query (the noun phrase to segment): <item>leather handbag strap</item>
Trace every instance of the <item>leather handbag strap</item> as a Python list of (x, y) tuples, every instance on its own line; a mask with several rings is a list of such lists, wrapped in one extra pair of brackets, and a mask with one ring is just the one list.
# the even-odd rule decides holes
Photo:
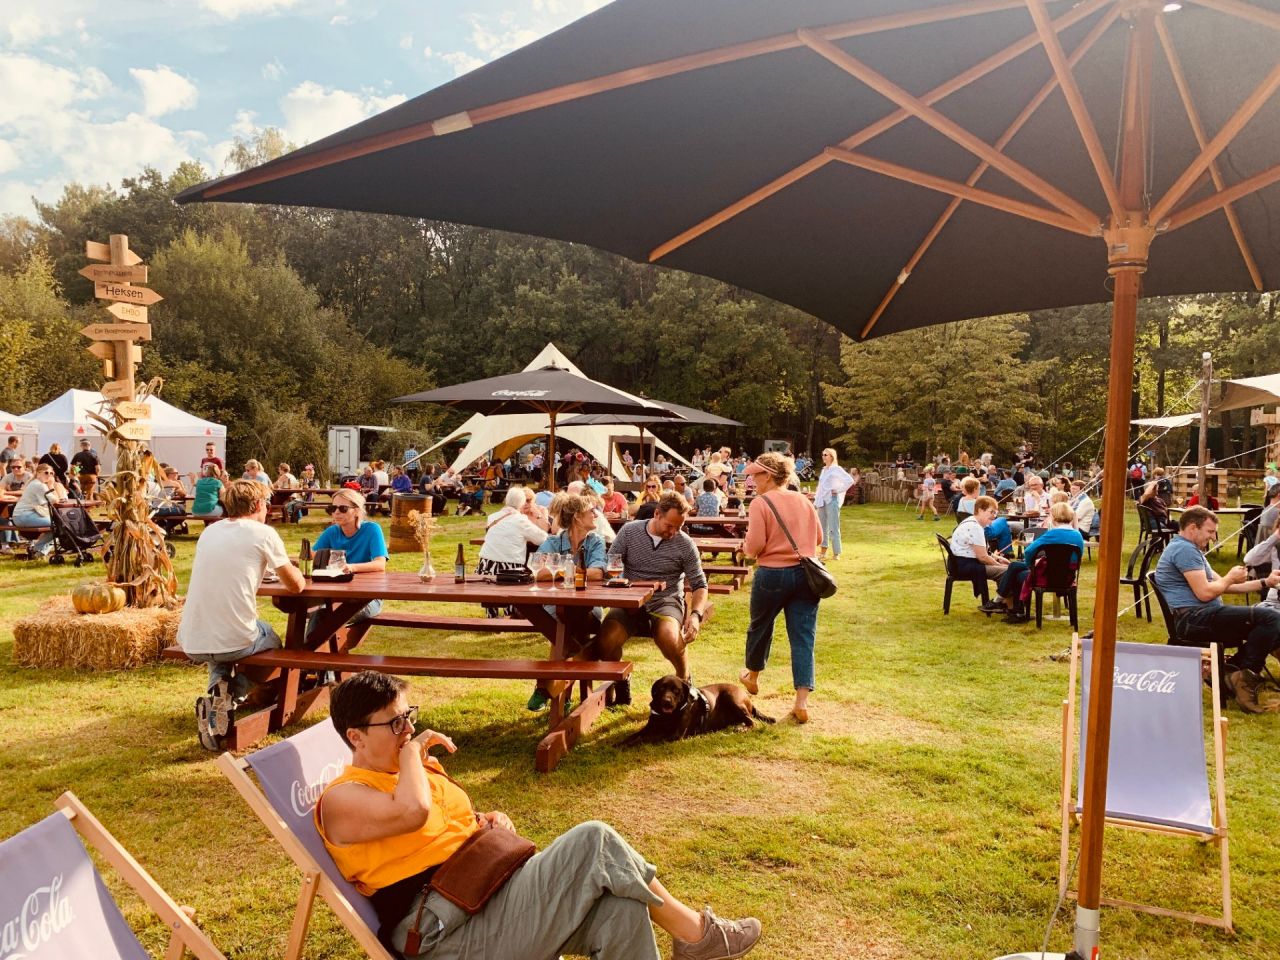
[(790, 543), (798, 558), (805, 559), (800, 553), (795, 542), (779, 512), (769, 499), (766, 493), (759, 498), (765, 502), (773, 513), (780, 527)]

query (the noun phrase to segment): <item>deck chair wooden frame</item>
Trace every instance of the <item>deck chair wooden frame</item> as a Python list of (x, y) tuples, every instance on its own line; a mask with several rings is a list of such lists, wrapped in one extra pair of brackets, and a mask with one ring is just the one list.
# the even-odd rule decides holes
[(387, 951), (344, 894), (328, 877), (312, 856), (277, 813), (250, 775), (247, 761), (224, 752), (215, 763), (303, 874), (298, 900), (283, 960), (300, 960), (317, 894), (321, 897), (348, 931), (372, 960), (401, 960)]
[[(1214, 828), (1212, 833), (1109, 816), (1104, 819), (1107, 825), (1143, 832), (1191, 838), (1203, 843), (1214, 843), (1219, 849), (1221, 877), (1222, 914), (1218, 917), (1144, 904), (1118, 898), (1100, 897), (1101, 904), (1218, 927), (1233, 934), (1228, 832), (1225, 781), (1227, 718), (1223, 717), (1218, 696), (1212, 696), (1213, 712), (1213, 757), (1215, 770), (1213, 793)], [(1072, 640), (1068, 698), (1062, 703), (1062, 729), (1061, 839), (1059, 873), (1059, 895), (1076, 896), (1076, 890), (1069, 890), (1070, 833), (1072, 821), (1080, 819), (1072, 799), (1071, 789), (1077, 739), (1074, 735), (1077, 675), (1081, 657), (1080, 639), (1074, 634)], [(1221, 689), (1217, 644), (1210, 644), (1201, 654), (1201, 665), (1210, 664), (1213, 691)]]
[(188, 951), (200, 960), (226, 960), (224, 954), (217, 949), (207, 936), (194, 922), (192, 908), (179, 906), (135, 859), (95, 817), (73, 793), (68, 790), (55, 800), (55, 807), (67, 818), (83, 841), (102, 857), (169, 928), (170, 936), (163, 960), (180, 960)]

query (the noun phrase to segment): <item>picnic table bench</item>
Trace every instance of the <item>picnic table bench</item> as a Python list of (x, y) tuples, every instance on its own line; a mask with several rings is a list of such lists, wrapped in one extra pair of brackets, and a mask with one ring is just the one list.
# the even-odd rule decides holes
[[(423, 582), (412, 572), (357, 573), (349, 583), (329, 583), (309, 579), (301, 593), (293, 594), (277, 582), (261, 584), (257, 595), (269, 597), (289, 617), (281, 649), (246, 657), (239, 665), (267, 668), (276, 696), (273, 705), (234, 718), (226, 739), (229, 750), (243, 751), (270, 733), (327, 706), (330, 686), (319, 680), (304, 690), (304, 674), (332, 672), (341, 676), (368, 669), (407, 675), (463, 677), (490, 679), (538, 679), (548, 681), (552, 696), (548, 732), (538, 744), (535, 761), (538, 771), (551, 770), (602, 712), (611, 684), (630, 675), (631, 663), (570, 660), (565, 608), (587, 606), (639, 609), (655, 590), (650, 584), (610, 589), (595, 584), (582, 591), (496, 584), (470, 575), (464, 583), (455, 583), (451, 574)], [(449, 658), (359, 654), (353, 651), (369, 631), (377, 627), (541, 633), (551, 644), (548, 659)], [(348, 626), (347, 621), (373, 599), (513, 606), (521, 616), (493, 621), (478, 617), (445, 617), (396, 610)], [(581, 702), (571, 713), (565, 710), (574, 682), (579, 685)], [(185, 659), (180, 647), (167, 648), (166, 658)], [(307, 635), (308, 618), (319, 608), (315, 631)], [(555, 606), (560, 616), (552, 617), (543, 606)]]

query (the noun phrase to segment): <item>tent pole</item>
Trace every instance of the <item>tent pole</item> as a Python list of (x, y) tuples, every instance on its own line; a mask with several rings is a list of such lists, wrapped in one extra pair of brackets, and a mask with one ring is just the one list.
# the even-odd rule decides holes
[(556, 422), (556, 414), (555, 410), (548, 411), (550, 420), (548, 452), (547, 459), (548, 481), (548, 488), (552, 493), (556, 492), (555, 460), (556, 438), (555, 428)]
[(1199, 504), (1204, 505), (1210, 502), (1208, 488), (1206, 484), (1206, 471), (1208, 460), (1208, 446), (1207, 435), (1209, 420), (1209, 410), (1211, 399), (1212, 367), (1212, 354), (1205, 351), (1202, 355), (1201, 388), (1201, 416), (1198, 434), (1198, 458), (1197, 481), (1199, 489)]
[(1109, 272), (1114, 279), (1112, 339), (1104, 459), (1102, 520), (1094, 622), (1094, 645), (1091, 667), (1082, 796), (1083, 808), (1074, 948), (1083, 960), (1096, 959), (1099, 941), (1102, 866), (1117, 621), (1124, 536), (1130, 407), (1137, 309), (1153, 233), (1144, 214), (1144, 164), (1150, 109), (1155, 7), (1144, 5), (1131, 10), (1130, 48), (1123, 100), (1123, 135), (1120, 147), (1119, 193), (1124, 212), (1123, 219), (1112, 219), (1104, 233), (1109, 253)]

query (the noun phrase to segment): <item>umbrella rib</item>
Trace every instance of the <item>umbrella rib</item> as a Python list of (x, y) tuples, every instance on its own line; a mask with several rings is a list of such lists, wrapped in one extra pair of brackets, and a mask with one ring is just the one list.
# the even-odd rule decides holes
[[(655, 262), (825, 166), (831, 160), (823, 154), (818, 154), (708, 217), (651, 251), (649, 261)], [(920, 99), (930, 106), (972, 83), (1039, 45), (1039, 35), (1033, 32), (924, 94)], [(841, 141), (837, 146), (852, 149), (891, 129), (912, 116), (907, 110), (900, 108)], [(1087, 0), (1063, 14), (1054, 24), (1055, 29), (1063, 30), (1087, 17), (1112, 0)]]
[[(961, 198), (955, 197), (927, 234), (860, 332), (860, 340), (867, 337), (905, 282), (962, 203)], [(995, 149), (1002, 151), (1058, 85), (1056, 75), (1047, 81), (994, 144)], [(1119, 7), (1112, 7), (1079, 43), (1068, 59), (1073, 67), (1110, 27), (1120, 15)], [(974, 186), (990, 166), (983, 160), (966, 181), (966, 186)]]
[(1088, 237), (1100, 236), (1100, 225), (1083, 223), (1063, 213), (1010, 198), (955, 181), (939, 177), (877, 158), (836, 147), (828, 147), (825, 153), (834, 160), (964, 199), (1030, 220)]
[[(624, 70), (469, 109), (451, 115), (368, 136), (299, 156), (286, 156), (270, 164), (232, 176), (203, 190), (200, 199), (211, 200), (221, 195), (438, 136), (463, 131), (474, 126), (619, 89), (704, 68), (798, 48), (801, 44), (792, 32), (731, 45)], [(1009, 10), (1021, 6), (1022, 0), (971, 0), (936, 8), (847, 21), (816, 29), (821, 36), (840, 39)]]
[(801, 40), (815, 52), (907, 111), (913, 116), (994, 167), (1034, 194), (1084, 225), (1096, 224), (1098, 219), (1088, 208), (1049, 183), (1023, 165), (1000, 153), (979, 138), (834, 44), (805, 29), (796, 31)]
[(1262, 9), (1239, 0), (1191, 0), (1198, 5), (1211, 9), (1274, 29), (1280, 30), (1280, 14), (1272, 11)]
[(1167, 220), (1156, 226), (1163, 232), (1171, 232), (1181, 228), (1200, 218), (1242, 198), (1280, 181), (1280, 163), (1267, 169), (1233, 186), (1218, 192), (1201, 201), (1172, 214)]
[(1064, 96), (1081, 135), (1110, 208), (1114, 222), (1118, 225), (1124, 223), (1124, 213), (1118, 187), (1106, 159), (1106, 155), (1083, 98), (1045, 8), (1043, 0), (1026, 0), (1028, 9), (1040, 35), (1043, 46), (1058, 79)]
[(1212, 140), (1207, 145), (1203, 145), (1200, 153), (1152, 209), (1149, 220), (1157, 223), (1162, 221), (1218, 156), (1266, 103), (1280, 85), (1280, 64), (1276, 64), (1266, 77), (1250, 94)]
[[(1155, 26), (1166, 59), (1197, 142), (1203, 150), (1207, 140), (1201, 119), (1193, 102), (1188, 82), (1163, 18), (1157, 18)], [(1255, 287), (1259, 292), (1265, 288), (1260, 270), (1250, 248), (1233, 205), (1227, 204), (1223, 209), (1236, 242)], [(1208, 169), (1216, 189), (1221, 192), (1225, 186), (1216, 158), (1210, 162)]]

